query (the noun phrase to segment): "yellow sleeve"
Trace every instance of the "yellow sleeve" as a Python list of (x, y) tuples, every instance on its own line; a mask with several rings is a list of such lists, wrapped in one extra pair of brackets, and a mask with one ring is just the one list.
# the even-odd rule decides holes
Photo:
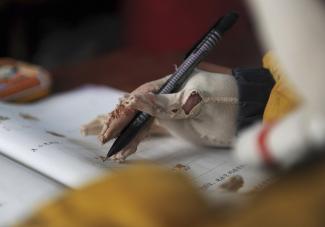
[(199, 192), (192, 184), (189, 179), (183, 175), (164, 168), (148, 164), (142, 164), (126, 168), (82, 189), (68, 192), (61, 198), (47, 205), (38, 211), (27, 220), (17, 226), (32, 227), (62, 227), (115, 226), (121, 226), (126, 227), (130, 226), (153, 227), (151, 226), (164, 227), (192, 226), (203, 219), (208, 212), (208, 205)]
[(263, 122), (270, 122), (275, 121), (283, 117), (297, 107), (300, 103), (300, 99), (297, 94), (294, 90), (292, 86), (287, 82), (284, 74), (279, 64), (274, 57), (273, 53), (269, 52), (263, 57), (263, 67), (269, 69), (274, 78), (276, 82), (272, 90), (264, 112)]

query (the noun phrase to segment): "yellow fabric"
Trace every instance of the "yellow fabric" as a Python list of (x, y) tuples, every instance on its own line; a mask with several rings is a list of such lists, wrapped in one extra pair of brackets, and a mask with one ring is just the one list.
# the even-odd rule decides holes
[(154, 165), (146, 164), (129, 167), (127, 170), (122, 170), (107, 177), (98, 182), (79, 190), (66, 193), (63, 197), (47, 206), (39, 211), (32, 217), (24, 223), (18, 226), (31, 227), (41, 226), (52, 227), (63, 227), (104, 226), (116, 226), (127, 227), (131, 226), (148, 227), (168, 227), (191, 226), (198, 225), (208, 212), (208, 206), (204, 199), (200, 196), (199, 192), (184, 175)]
[(318, 164), (314, 162), (279, 177), (278, 181), (268, 188), (252, 197), (250, 202), (240, 205), (236, 204), (225, 206), (209, 206), (185, 176), (166, 170), (154, 165), (145, 165), (130, 167), (96, 183), (79, 190), (66, 193), (62, 198), (53, 202), (37, 212), (30, 218), (19, 225), (21, 227), (117, 227), (209, 227), (268, 227), (281, 226), (310, 227), (325, 226), (324, 216), (325, 192), (325, 159), (319, 159)]
[(267, 104), (264, 112), (263, 121), (266, 122), (270, 122), (278, 120), (297, 107), (300, 102), (300, 100), (298, 96), (294, 90), (289, 84), (286, 80), (284, 74), (274, 56), (270, 51), (264, 56), (263, 61), (263, 67), (269, 69), (274, 78), (276, 82), (272, 90)]

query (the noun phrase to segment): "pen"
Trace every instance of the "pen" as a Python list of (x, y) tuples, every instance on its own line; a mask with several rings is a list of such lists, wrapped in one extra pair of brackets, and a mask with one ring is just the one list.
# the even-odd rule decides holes
[[(177, 91), (180, 87), (188, 78), (191, 74), (194, 69), (202, 60), (215, 45), (220, 41), (223, 34), (225, 32), (233, 26), (237, 20), (238, 14), (234, 12), (230, 12), (219, 19), (217, 23), (209, 30), (198, 43), (193, 46), (193, 47), (186, 56), (183, 62), (166, 82), (158, 91), (157, 94), (166, 94), (171, 93)], [(105, 159), (106, 160), (113, 155), (117, 153), (130, 143), (131, 141), (137, 134), (149, 121), (153, 117), (148, 114), (140, 111), (138, 111), (134, 117), (127, 126), (123, 129), (118, 137), (114, 142), (109, 151)]]

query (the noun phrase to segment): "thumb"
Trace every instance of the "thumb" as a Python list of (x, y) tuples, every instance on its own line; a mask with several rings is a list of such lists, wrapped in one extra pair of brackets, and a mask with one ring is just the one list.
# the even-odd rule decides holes
[(170, 94), (160, 94), (146, 93), (134, 95), (130, 98), (130, 104), (129, 102), (130, 107), (147, 113), (155, 117), (162, 119), (183, 119), (188, 118), (193, 116), (192, 110), (196, 105), (202, 101), (202, 99), (198, 93), (194, 91), (189, 95), (186, 98), (184, 90), (179, 92)]

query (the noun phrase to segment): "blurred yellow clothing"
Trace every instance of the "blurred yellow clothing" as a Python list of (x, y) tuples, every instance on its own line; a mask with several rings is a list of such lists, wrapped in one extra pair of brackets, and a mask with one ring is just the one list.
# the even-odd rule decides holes
[(250, 196), (250, 202), (245, 204), (234, 204), (226, 206), (212, 206), (208, 204), (197, 188), (184, 175), (167, 170), (155, 165), (145, 165), (133, 166), (124, 170), (114, 173), (98, 182), (76, 191), (70, 191), (60, 198), (46, 206), (24, 222), (17, 226), (22, 227), (148, 227), (261, 227), (287, 226), (304, 227), (324, 226), (325, 182), (325, 163), (323, 158), (317, 163), (313, 163), (285, 174), (273, 185), (261, 192)]
[(284, 74), (279, 64), (276, 60), (273, 54), (270, 52), (264, 56), (263, 61), (263, 67), (269, 69), (273, 77), (276, 82), (272, 90), (264, 112), (263, 121), (266, 122), (272, 122), (277, 120), (283, 117), (294, 109), (299, 105), (300, 101), (298, 96), (294, 90), (289, 84), (286, 79)]
[(207, 203), (188, 179), (181, 174), (153, 165), (148, 164), (144, 165), (136, 165), (108, 176), (98, 182), (76, 191), (71, 191), (67, 193), (60, 199), (42, 209), (33, 217), (19, 226), (26, 227), (40, 226), (49, 227), (88, 227), (111, 226), (168, 227), (191, 226), (199, 226), (209, 212)]

